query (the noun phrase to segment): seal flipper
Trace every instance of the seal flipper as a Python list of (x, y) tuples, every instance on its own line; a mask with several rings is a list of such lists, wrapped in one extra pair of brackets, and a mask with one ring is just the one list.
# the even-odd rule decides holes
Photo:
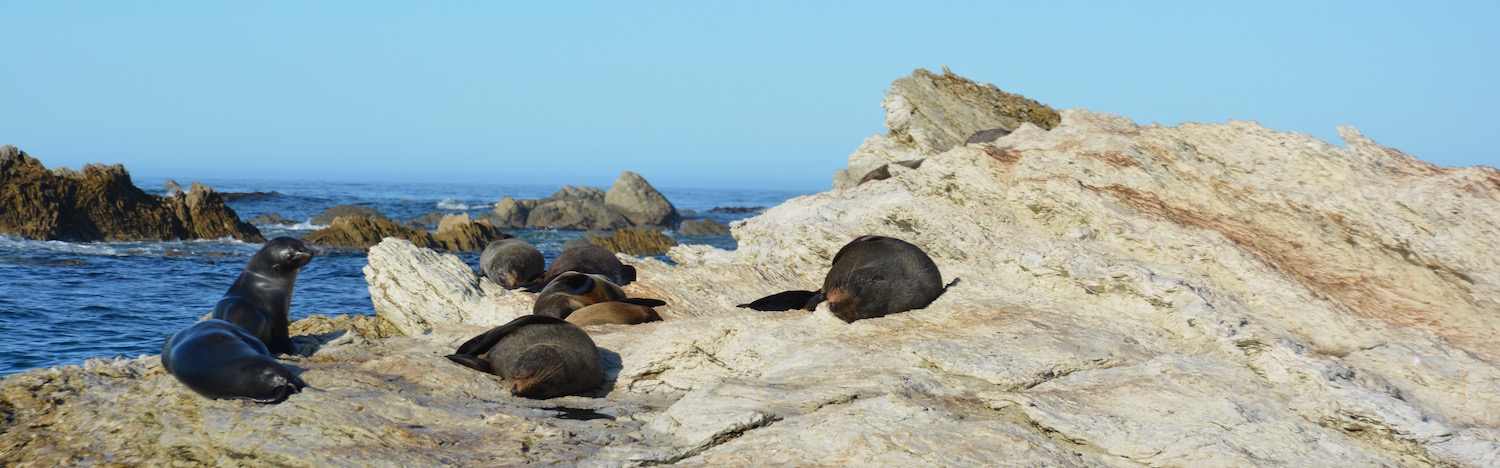
[(821, 292), (793, 290), (777, 293), (756, 300), (750, 303), (737, 305), (737, 307), (748, 308), (759, 311), (785, 311), (804, 307), (809, 301), (816, 297), (821, 297)]
[(666, 305), (666, 302), (658, 299), (644, 298), (624, 298), (611, 302), (618, 302), (649, 307), (657, 307)]
[(481, 356), (466, 354), (451, 354), (444, 357), (454, 362), (479, 371), (487, 373), (491, 373), (486, 360)]
[(567, 323), (561, 319), (546, 316), (532, 315), (525, 315), (503, 325), (494, 328), (463, 343), (455, 352), (460, 355), (464, 354), (478, 356), (486, 353), (506, 335), (524, 326), (535, 324), (548, 324)]
[(806, 303), (802, 307), (803, 310), (810, 311), (816, 310), (817, 305), (827, 300), (826, 292), (818, 291), (815, 295), (808, 299)]

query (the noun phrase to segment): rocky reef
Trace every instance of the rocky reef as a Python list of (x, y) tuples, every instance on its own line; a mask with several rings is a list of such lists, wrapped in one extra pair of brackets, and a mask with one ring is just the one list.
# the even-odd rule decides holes
[(248, 242), (260, 242), (264, 240), (257, 228), (241, 220), (216, 191), (195, 182), (186, 192), (179, 191), (169, 196), (150, 195), (133, 185), (128, 171), (121, 165), (88, 164), (80, 172), (61, 167), (49, 172), (39, 161), (12, 146), (0, 146), (0, 233), (14, 234), (28, 239), (82, 242), (109, 241), (145, 241), (232, 238)]
[[(832, 191), (795, 199), (732, 225), (737, 251), (684, 244), (668, 252), (676, 264), (621, 256), (639, 270), (628, 295), (663, 299), (662, 323), (588, 327), (605, 360), (605, 384), (593, 394), (538, 401), (512, 398), (497, 379), (448, 362), (442, 357), (471, 336), (530, 311), (532, 295), (481, 282), (461, 259), (392, 238), (372, 247), (365, 273), (378, 317), (299, 322), (301, 355), (286, 360), (314, 388), (275, 406), (202, 399), (162, 372), (156, 355), (21, 372), (0, 383), (0, 463), (68, 464), (465, 465), (566, 464), (597, 465), (684, 465), (1500, 466), (1500, 225), (1500, 171), (1488, 167), (1439, 168), (1377, 143), (1343, 127), (1344, 147), (1246, 122), (1143, 127), (1121, 117), (1076, 109), (1059, 112), (1050, 129), (1029, 118), (991, 142), (962, 143), (994, 122), (962, 127), (933, 115), (987, 115), (1004, 105), (990, 87), (921, 71), (894, 84), (886, 100), (889, 134), (866, 139)], [(816, 288), (838, 248), (863, 233), (899, 237), (925, 248), (954, 287), (925, 309), (845, 324), (826, 311), (757, 313), (733, 306), (779, 290)], [(867, 167), (888, 164), (889, 177), (855, 185)], [(894, 163), (915, 155), (926, 160), (917, 169)]]
[(479, 217), (502, 229), (529, 228), (546, 228), (572, 230), (611, 230), (631, 227), (652, 226), (674, 226), (682, 219), (676, 208), (641, 176), (625, 170), (608, 191), (590, 187), (566, 186), (547, 198), (519, 200), (506, 196), (496, 203), (491, 213)]
[(438, 224), (436, 232), (429, 232), (423, 229), (403, 226), (375, 212), (376, 217), (365, 214), (350, 214), (334, 218), (329, 226), (307, 234), (301, 240), (313, 245), (364, 250), (377, 244), (387, 237), (403, 239), (425, 248), (470, 252), (481, 251), (488, 242), (509, 237), (488, 222), (472, 220), (467, 214), (445, 215)]

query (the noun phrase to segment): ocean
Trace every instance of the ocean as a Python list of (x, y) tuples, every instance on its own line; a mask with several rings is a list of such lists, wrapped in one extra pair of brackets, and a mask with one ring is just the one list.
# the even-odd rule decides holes
[[(207, 315), (261, 245), (226, 239), (164, 242), (82, 243), (24, 240), (15, 236), (0, 234), (0, 376), (42, 367), (83, 363), (84, 359), (159, 354), (164, 338)], [(208, 179), (199, 181), (221, 193), (266, 193), (226, 200), (243, 221), (271, 212), (300, 223), (294, 226), (256, 225), (267, 239), (282, 236), (300, 237), (319, 228), (306, 222), (330, 207), (343, 204), (367, 205), (400, 222), (433, 212), (476, 215), (490, 211), (497, 200), (506, 195), (519, 199), (548, 197), (563, 185), (503, 185), (438, 183), (344, 182)], [(363, 271), (365, 253), (322, 250), (300, 273), (293, 295), (290, 315), (294, 320), (313, 315), (374, 315)], [(725, 224), (758, 214), (759, 210), (713, 210), (717, 208), (766, 208), (810, 192), (752, 189), (700, 189), (656, 187), (688, 219), (710, 218)], [(582, 231), (505, 230), (537, 246), (551, 262), (565, 241), (584, 236)], [(705, 244), (732, 250), (737, 245), (731, 236), (675, 236), (682, 244)], [(167, 178), (132, 178), (147, 193), (162, 194)], [(479, 253), (454, 253), (474, 267)]]

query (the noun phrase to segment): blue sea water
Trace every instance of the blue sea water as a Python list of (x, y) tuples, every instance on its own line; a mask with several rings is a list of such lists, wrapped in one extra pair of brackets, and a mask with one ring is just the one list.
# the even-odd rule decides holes
[[(0, 362), (0, 376), (40, 367), (82, 363), (85, 359), (159, 354), (165, 337), (207, 315), (261, 245), (227, 239), (165, 242), (79, 243), (27, 240), (0, 234)], [(518, 199), (547, 197), (562, 185), (509, 185), (208, 179), (200, 181), (222, 193), (272, 192), (227, 201), (243, 221), (270, 212), (300, 223), (294, 226), (256, 225), (265, 237), (300, 237), (318, 228), (306, 222), (331, 206), (345, 204), (366, 205), (399, 222), (433, 212), (481, 214), (491, 210), (494, 202), (506, 194)], [(362, 268), (367, 264), (364, 253), (324, 250), (300, 273), (292, 300), (291, 315), (294, 320), (312, 315), (374, 315)], [(769, 207), (808, 192), (722, 189), (680, 189), (657, 187), (688, 219), (709, 218), (726, 224), (758, 213), (710, 212), (717, 207)], [(521, 229), (505, 231), (537, 245), (550, 262), (565, 241), (582, 236), (583, 232)], [(675, 236), (681, 244), (706, 244), (732, 250), (736, 244), (730, 236)], [(162, 194), (166, 178), (135, 178), (134, 183), (149, 193)], [(473, 267), (479, 253), (456, 253)]]

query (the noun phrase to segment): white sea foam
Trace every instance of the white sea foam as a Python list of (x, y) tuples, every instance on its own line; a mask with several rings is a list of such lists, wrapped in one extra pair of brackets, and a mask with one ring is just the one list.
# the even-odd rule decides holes
[(436, 209), (447, 210), (454, 210), (463, 211), (475, 209), (485, 209), (492, 208), (494, 204), (479, 204), (471, 205), (464, 202), (448, 198), (446, 198), (436, 204)]

